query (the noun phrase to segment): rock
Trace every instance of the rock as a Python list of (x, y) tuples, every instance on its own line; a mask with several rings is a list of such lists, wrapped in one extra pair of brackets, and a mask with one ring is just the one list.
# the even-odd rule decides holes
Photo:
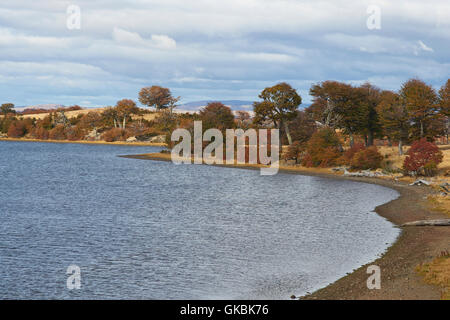
[(86, 140), (92, 141), (92, 140), (96, 141), (100, 140), (101, 136), (102, 135), (98, 133), (97, 130), (91, 130), (85, 137)]
[(157, 135), (159, 136), (155, 136), (149, 139), (149, 142), (156, 143), (165, 143), (166, 139), (166, 136), (164, 135)]
[(290, 159), (291, 160), (286, 160), (285, 162), (287, 166), (295, 166), (296, 164), (296, 160)]
[(137, 137), (132, 136), (134, 137), (130, 137), (125, 141), (128, 142), (135, 142), (139, 141), (135, 138)]
[(346, 170), (348, 169), (344, 169), (344, 174), (345, 176), (358, 177), (377, 177), (386, 176), (382, 172), (376, 171), (373, 172), (369, 170), (365, 170), (356, 172), (350, 172)]
[(424, 220), (411, 222), (403, 224), (402, 227), (415, 226), (450, 226), (450, 219), (440, 219), (436, 220)]
[(424, 185), (429, 186), (431, 183), (425, 180), (421, 179), (418, 179), (420, 180), (417, 180), (409, 185), (412, 186), (419, 186)]

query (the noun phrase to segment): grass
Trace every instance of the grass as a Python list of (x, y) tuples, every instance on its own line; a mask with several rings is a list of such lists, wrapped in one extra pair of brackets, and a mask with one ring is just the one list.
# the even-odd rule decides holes
[(448, 251), (444, 251), (437, 257), (432, 261), (428, 263), (422, 264), (416, 267), (416, 271), (423, 277), (426, 283), (438, 286), (442, 289), (441, 294), (441, 300), (450, 300), (450, 254)]

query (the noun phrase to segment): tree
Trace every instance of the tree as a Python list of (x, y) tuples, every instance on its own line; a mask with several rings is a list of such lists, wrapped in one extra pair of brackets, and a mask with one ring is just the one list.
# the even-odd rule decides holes
[(0, 112), (5, 116), (10, 113), (16, 113), (14, 109), (14, 104), (10, 103), (5, 103), (0, 106)]
[(126, 122), (129, 117), (131, 117), (131, 115), (139, 112), (139, 110), (136, 105), (136, 104), (133, 100), (129, 99), (122, 99), (116, 103), (116, 105), (115, 109), (117, 113), (118, 119), (122, 121), (119, 121), (119, 127), (121, 122), (122, 123), (121, 127), (123, 128), (121, 129), (126, 129)]
[(179, 101), (180, 97), (174, 98), (171, 93), (170, 89), (157, 86), (150, 87), (143, 87), (139, 93), (139, 100), (142, 104), (147, 106), (156, 108), (156, 110), (166, 109), (168, 108), (172, 111), (176, 107), (176, 103)]
[(409, 136), (410, 124), (410, 116), (406, 107), (401, 98), (398, 94), (391, 91), (383, 91), (381, 94), (381, 100), (377, 107), (377, 109), (384, 132), (389, 138), (398, 141), (399, 154), (403, 156), (403, 143), (406, 142)]
[(353, 135), (363, 131), (366, 121), (367, 115), (366, 108), (363, 108), (363, 96), (360, 91), (347, 84), (335, 81), (327, 81), (313, 85), (310, 90), (310, 95), (313, 96), (313, 104), (305, 110), (317, 121), (328, 127), (344, 129), (344, 133), (350, 135), (350, 145), (353, 146), (354, 142)]
[(445, 118), (445, 134), (447, 138), (447, 144), (449, 143), (450, 125), (450, 79), (448, 79), (445, 85), (442, 86), (439, 91), (439, 104), (440, 114), (444, 116)]
[(292, 144), (292, 138), (290, 134), (288, 123), (291, 119), (295, 118), (299, 105), (302, 103), (302, 99), (298, 93), (288, 84), (283, 82), (271, 87), (265, 88), (258, 97), (263, 101), (254, 103), (255, 118), (254, 119), (255, 123), (261, 124), (266, 121), (270, 121), (279, 129), (284, 129), (289, 143)]
[(297, 115), (289, 124), (289, 128), (292, 138), (293, 142), (298, 141), (303, 147), (315, 132), (317, 128), (316, 122), (304, 111), (297, 111)]
[(80, 120), (80, 125), (83, 127), (94, 130), (95, 134), (97, 134), (97, 128), (100, 123), (102, 119), (101, 115), (97, 112), (92, 112), (92, 111), (82, 116), (82, 118)]
[(411, 116), (411, 120), (418, 126), (419, 135), (422, 139), (427, 132), (427, 124), (431, 119), (437, 115), (438, 109), (438, 96), (433, 88), (422, 81), (417, 79), (411, 79), (402, 85), (400, 92), (400, 95), (404, 102)]
[(227, 129), (231, 129), (235, 127), (234, 116), (230, 108), (226, 106), (220, 102), (211, 102), (204, 108), (200, 111), (199, 116), (202, 121), (203, 129), (204, 131), (211, 128), (217, 128), (223, 132)]
[(240, 111), (236, 111), (236, 116), (235, 116), (238, 128), (247, 129), (250, 127), (251, 123), (251, 117), (249, 113), (247, 111), (239, 110)]
[(353, 88), (356, 92), (358, 104), (359, 114), (362, 118), (359, 119), (361, 124), (360, 129), (361, 133), (366, 137), (366, 146), (373, 146), (375, 136), (381, 133), (381, 127), (377, 111), (377, 107), (381, 100), (381, 90), (367, 82), (357, 88)]

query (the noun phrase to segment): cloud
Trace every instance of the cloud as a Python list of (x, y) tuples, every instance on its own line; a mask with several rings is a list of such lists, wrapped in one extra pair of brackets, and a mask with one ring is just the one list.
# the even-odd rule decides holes
[[(354, 1), (346, 0), (247, 0), (212, 1), (208, 0), (98, 0), (76, 0), (81, 9), (81, 30), (68, 30), (66, 26), (66, 9), (73, 1), (42, 0), (36, 3), (24, 0), (3, 1), (0, 6), (0, 97), (20, 104), (55, 103), (72, 104), (88, 101), (94, 105), (111, 104), (124, 97), (136, 99), (141, 86), (156, 84), (171, 87), (174, 94), (182, 96), (183, 101), (227, 99), (254, 100), (263, 88), (280, 81), (287, 81), (300, 91), (306, 104), (309, 100), (308, 91), (312, 83), (328, 79), (358, 83), (370, 80), (383, 88), (396, 90), (409, 77), (421, 77), (438, 88), (449, 76), (450, 2), (443, 0), (401, 0), (395, 1), (373, 0)], [(381, 8), (381, 30), (367, 30), (367, 6), (374, 4)]]
[(165, 35), (156, 35), (152, 34), (150, 41), (143, 38), (136, 32), (131, 32), (114, 26), (113, 33), (113, 38), (118, 44), (123, 45), (128, 45), (138, 47), (152, 47), (160, 49), (176, 49), (176, 41), (173, 39)]

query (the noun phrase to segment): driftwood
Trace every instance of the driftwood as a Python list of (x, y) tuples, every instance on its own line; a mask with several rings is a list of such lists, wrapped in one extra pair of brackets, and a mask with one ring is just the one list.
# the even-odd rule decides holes
[(403, 224), (402, 227), (415, 226), (450, 226), (450, 219), (441, 219), (437, 220), (424, 220), (411, 222)]
[(410, 184), (410, 186), (418, 186), (425, 185), (429, 186), (431, 183), (425, 180), (419, 179), (421, 180), (416, 180), (416, 181)]

